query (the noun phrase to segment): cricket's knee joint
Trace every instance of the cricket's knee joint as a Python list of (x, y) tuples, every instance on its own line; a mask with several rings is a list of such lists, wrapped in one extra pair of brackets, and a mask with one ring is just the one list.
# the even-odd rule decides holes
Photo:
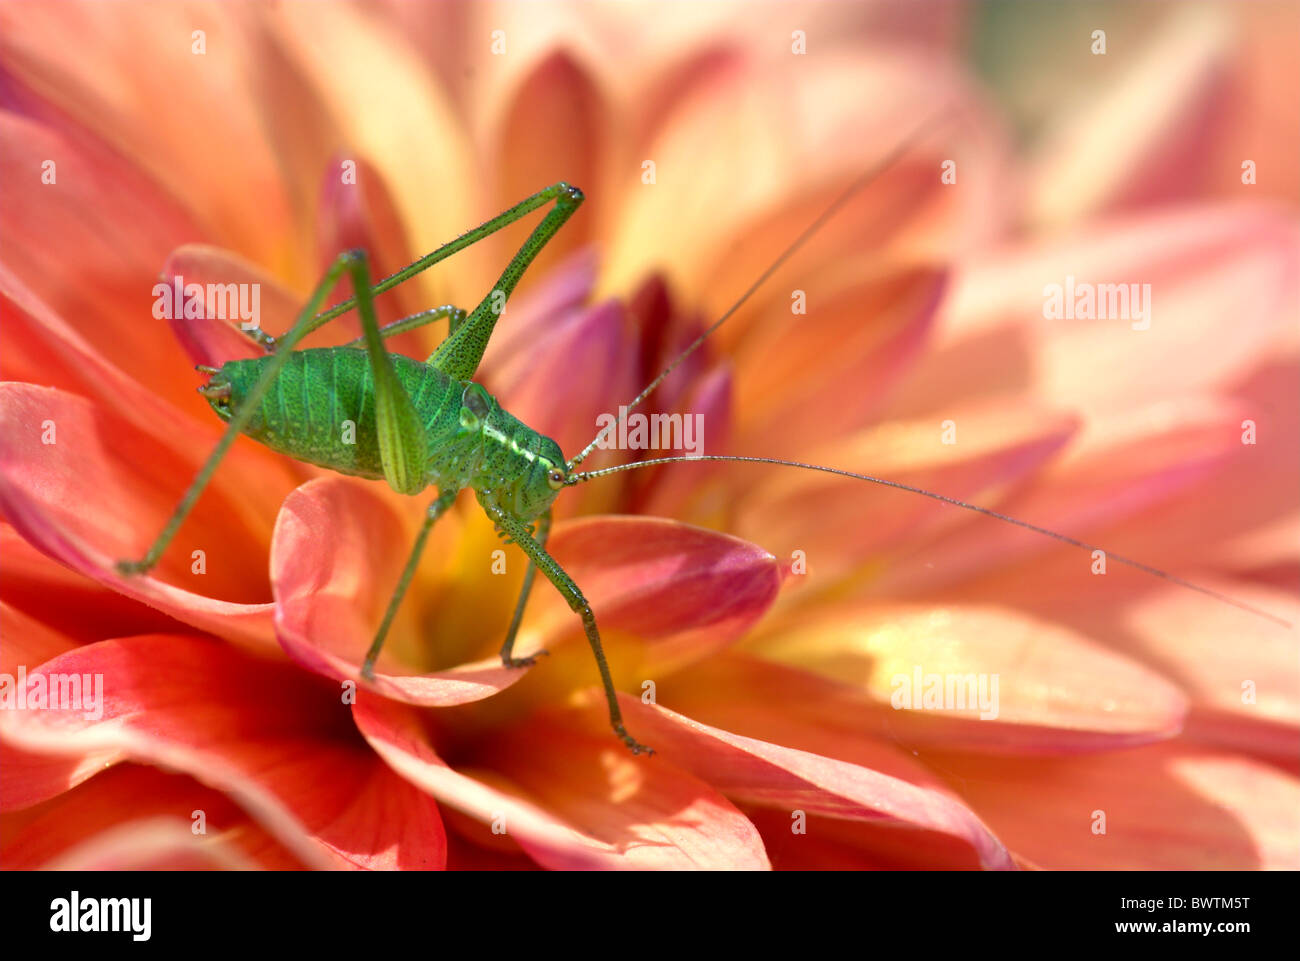
[(582, 203), (585, 198), (583, 191), (578, 187), (565, 182), (560, 182), (557, 186), (561, 195), (576, 204)]

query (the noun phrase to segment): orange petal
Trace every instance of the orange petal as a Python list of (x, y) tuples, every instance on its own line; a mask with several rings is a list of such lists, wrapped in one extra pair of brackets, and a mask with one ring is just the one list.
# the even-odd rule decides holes
[(1300, 831), (1300, 780), (1257, 760), (1207, 751), (1178, 741), (1113, 752), (1057, 758), (1009, 759), (936, 755), (926, 757), (1016, 853), (1047, 869), (1154, 870), (1206, 870), (1295, 869), (1300, 866), (1295, 840)]
[[(76, 3), (5, 23), (5, 63), (19, 79), (134, 160), (161, 185), (148, 205), (136, 208), (124, 197), (98, 196), (90, 210), (102, 210), (105, 203), (120, 202), (140, 228), (153, 223), (154, 216), (140, 217), (139, 210), (160, 208), (169, 196), (183, 199), (204, 227), (171, 243), (210, 237), (273, 269), (302, 252), (292, 250), (291, 202), (286, 195), (281, 157), (274, 151), (282, 139), (269, 131), (285, 124), (302, 102), (279, 98), (265, 114), (255, 106), (267, 102), (257, 87), (267, 49), (258, 43), (263, 14), (220, 5), (152, 12), (134, 8), (111, 15), (92, 4)], [(201, 25), (206, 48), (197, 54), (192, 33)]]
[(896, 709), (891, 727), (909, 743), (1001, 752), (1054, 752), (1111, 748), (1170, 737), (1181, 729), (1188, 702), (1179, 688), (1156, 673), (1070, 629), (1011, 610), (991, 606), (861, 604), (824, 607), (825, 613), (796, 616), (770, 627), (746, 646), (749, 651), (860, 689), (875, 703)]
[(1107, 639), (1127, 657), (1141, 661), (1179, 685), (1191, 702), (1185, 737), (1208, 745), (1292, 761), (1300, 734), (1300, 667), (1296, 660), (1300, 607), (1290, 593), (1244, 581), (1201, 576), (1196, 583), (1288, 621), (1292, 627), (1284, 627), (1193, 591), (1156, 581), (1150, 590), (1100, 597), (1097, 590), (1085, 591), (1064, 585), (1061, 578), (1043, 580), (1043, 599), (1065, 622), (1096, 637)]
[(396, 702), (362, 698), (353, 708), (358, 727), (381, 757), (404, 778), (481, 822), (484, 836), (504, 829), (537, 863), (552, 869), (763, 869), (769, 866), (759, 836), (746, 818), (704, 782), (660, 758), (632, 757), (604, 726), (574, 722), (574, 718), (531, 718), (527, 724), (515, 725), (475, 755), (475, 768), (462, 773), (447, 765), (435, 752), (417, 714)]
[(662, 707), (655, 708), (625, 696), (621, 700), (630, 729), (655, 748), (657, 755), (705, 780), (736, 803), (777, 809), (783, 813), (787, 833), (794, 811), (870, 824), (876, 854), (883, 859), (897, 858), (914, 866), (979, 866), (985, 868), (1011, 868), (1011, 860), (1005, 849), (978, 819), (947, 790), (927, 777), (922, 785), (857, 765), (728, 732), (709, 726)]
[[(287, 6), (260, 14), (285, 51), (285, 59), (319, 99), (321, 109), (337, 122), (333, 145), (346, 144), (350, 153), (372, 165), (390, 192), (411, 250), (430, 251), (499, 212), (495, 203), (482, 204), (469, 186), (480, 181), (468, 141), (445, 91), (400, 31), (400, 26), (368, 11), (340, 5), (308, 10)], [(503, 265), (477, 245), (455, 257), (455, 267), (421, 275), (411, 296), (426, 306), (450, 302), (470, 308), (491, 288)], [(318, 184), (318, 171), (310, 171), (313, 188)]]
[(795, 457), (868, 425), (870, 416), (924, 347), (947, 282), (945, 272), (915, 268), (868, 279), (819, 273), (820, 283), (808, 285), (808, 316), (793, 317), (789, 295), (781, 297), (744, 332), (743, 339), (733, 336), (729, 352), (736, 370), (737, 441), (735, 453)]
[[(539, 257), (533, 270), (544, 276), (565, 254), (586, 245), (613, 190), (604, 180), (605, 149), (610, 142), (609, 117), (602, 93), (580, 60), (568, 49), (556, 49), (530, 66), (528, 74), (520, 78), (509, 103), (497, 106), (487, 115), (497, 118), (487, 153), (498, 172), (497, 196), (516, 202), (551, 184), (564, 180), (585, 190), (587, 198), (579, 216), (572, 220)], [(501, 239), (494, 244), (503, 264), (511, 252)]]
[[(70, 320), (93, 349), (126, 374), (176, 404), (189, 392), (184, 356), (153, 314), (159, 268), (175, 245), (204, 236), (185, 213), (123, 157), (74, 127), (53, 127), (11, 113), (0, 113), (0, 173), (13, 187), (5, 192), (6, 230), (0, 240), (0, 261), (39, 300), (57, 315)], [(54, 183), (41, 183), (46, 162), (53, 162)]]
[[(1061, 534), (1093, 542), (1110, 554), (1124, 555), (1158, 567), (1186, 569), (1189, 549), (1196, 539), (1167, 525), (1157, 525), (1155, 509), (1164, 502), (1194, 490), (1240, 450), (1238, 419), (1233, 409), (1218, 399), (1188, 397), (1158, 405), (1140, 406), (1124, 412), (1088, 420), (1065, 454), (1012, 496), (993, 506), (1004, 514)], [(958, 526), (933, 536), (920, 535), (886, 562), (872, 589), (884, 593), (918, 593), (968, 578), (1011, 577), (1015, 563), (1036, 569), (1053, 562), (1072, 583), (1095, 579), (1091, 552), (1006, 523), (963, 513)], [(1108, 577), (1129, 579), (1147, 577), (1115, 563), (1108, 568)]]

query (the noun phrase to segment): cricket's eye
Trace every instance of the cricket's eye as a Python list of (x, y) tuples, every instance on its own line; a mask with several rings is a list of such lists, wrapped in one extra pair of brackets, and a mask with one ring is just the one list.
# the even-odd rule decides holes
[(561, 470), (553, 468), (547, 473), (547, 480), (550, 487), (554, 490), (558, 490), (565, 486), (566, 479), (564, 474)]

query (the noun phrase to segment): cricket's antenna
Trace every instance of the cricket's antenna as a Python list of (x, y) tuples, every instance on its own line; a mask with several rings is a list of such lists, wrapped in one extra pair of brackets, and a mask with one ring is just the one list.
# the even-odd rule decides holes
[(868, 168), (826, 207), (818, 217), (779, 255), (720, 317), (667, 365), (663, 371), (628, 404), (622, 408), (616, 420), (604, 427), (583, 450), (566, 464), (569, 473), (592, 452), (609, 432), (615, 430), (629, 411), (636, 407), (651, 393), (688, 357), (710, 336), (717, 330), (792, 256), (809, 240), (863, 188), (891, 166), (911, 148), (923, 133), (949, 109), (946, 105), (919, 124), (879, 161)]
[(729, 455), (702, 455), (656, 458), (570, 475), (567, 484), (574, 485), (596, 478), (625, 471), (665, 464), (701, 461), (717, 461), (770, 464), (833, 474), (915, 493), (1023, 528), (1072, 546), (1091, 551), (1103, 551), (1108, 559), (1195, 591), (1268, 620), (1286, 628), (1292, 627), (1291, 622), (1247, 603), (1136, 560), (1113, 553), (1103, 548), (996, 511), (925, 489), (899, 482), (831, 467), (766, 457)]

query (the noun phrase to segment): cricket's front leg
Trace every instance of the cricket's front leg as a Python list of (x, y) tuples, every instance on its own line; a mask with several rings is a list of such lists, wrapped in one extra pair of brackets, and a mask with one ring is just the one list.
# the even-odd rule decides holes
[(530, 532), (527, 524), (498, 507), (489, 503), (480, 495), (479, 500), (491, 519), (525, 552), (532, 564), (553, 584), (575, 613), (581, 617), (585, 633), (596, 659), (609, 709), (610, 722), (614, 731), (634, 754), (654, 754), (653, 750), (637, 741), (626, 731), (618, 703), (616, 691), (603, 649), (594, 616), (589, 604), (576, 584)]
[(421, 556), (433, 525), (453, 504), (459, 491), (453, 488), (442, 492), (428, 507), (424, 521), (391, 597), (380, 626), (363, 662), (361, 674), (364, 679), (373, 681), (373, 669), (397, 610), (408, 588)]
[(136, 560), (121, 559), (114, 566), (121, 575), (128, 576), (143, 574), (155, 567), (232, 445), (244, 429), (297, 343), (313, 328), (314, 320), (326, 298), (345, 271), (351, 269), (356, 256), (350, 252), (340, 255), (331, 265), (290, 329), (281, 339), (271, 361), (245, 397), (240, 407), (229, 420), (220, 440), (201, 468), (156, 539), (144, 556)]

